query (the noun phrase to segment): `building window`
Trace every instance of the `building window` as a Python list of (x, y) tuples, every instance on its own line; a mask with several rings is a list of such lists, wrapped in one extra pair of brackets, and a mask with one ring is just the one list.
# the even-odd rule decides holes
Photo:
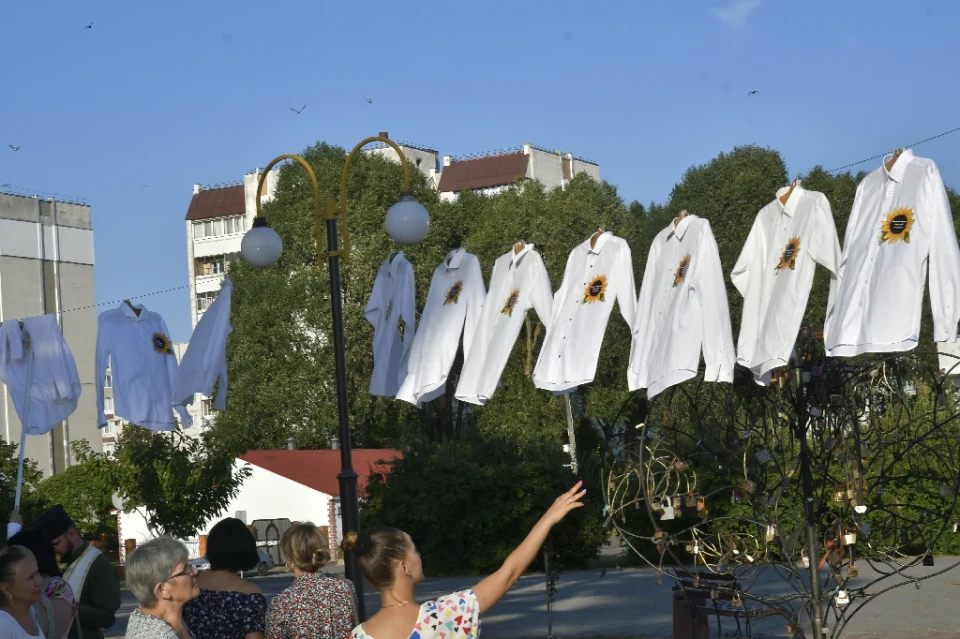
[(106, 375), (104, 384), (104, 388), (112, 388), (112, 373), (108, 372)]
[(110, 398), (104, 398), (104, 412), (108, 419), (115, 415), (114, 400), (111, 396)]
[(218, 274), (225, 274), (228, 262), (224, 255), (214, 255), (195, 259), (195, 274), (197, 277)]
[[(108, 419), (106, 424), (101, 431), (103, 435), (115, 435), (115, 430), (113, 421)], [(112, 412), (112, 410), (107, 413), (108, 417)]]
[(209, 292), (205, 293), (199, 293), (196, 295), (197, 303), (197, 311), (202, 312), (208, 309), (216, 299), (217, 293), (213, 292)]
[(201, 417), (210, 417), (215, 416), (218, 412), (214, 407), (214, 400), (211, 398), (205, 398), (201, 400)]
[(193, 227), (194, 240), (201, 239), (232, 235), (243, 233), (246, 229), (245, 218), (242, 214), (241, 215), (220, 218), (199, 222), (194, 222)]

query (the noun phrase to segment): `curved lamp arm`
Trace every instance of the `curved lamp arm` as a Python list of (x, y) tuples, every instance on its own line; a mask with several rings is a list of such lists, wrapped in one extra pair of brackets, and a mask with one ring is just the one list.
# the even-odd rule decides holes
[[(279, 156), (268, 164), (259, 178), (256, 199), (256, 216), (261, 218), (261, 196), (265, 181), (270, 171), (276, 164), (289, 159), (297, 162), (304, 167), (310, 178), (313, 190), (316, 242), (318, 254), (318, 262), (330, 257), (339, 256), (346, 260), (349, 254), (349, 237), (347, 223), (347, 180), (349, 167), (355, 155), (367, 144), (379, 141), (392, 147), (398, 154), (403, 172), (403, 193), (410, 193), (410, 184), (409, 169), (405, 156), (397, 144), (387, 138), (374, 136), (363, 140), (355, 146), (347, 156), (341, 175), (340, 196), (340, 204), (338, 208), (333, 198), (328, 198), (325, 214), (321, 209), (319, 185), (314, 171), (307, 161), (299, 155), (287, 154)], [(331, 251), (321, 251), (323, 232), (322, 220), (336, 220), (339, 215), (341, 221), (342, 249)]]

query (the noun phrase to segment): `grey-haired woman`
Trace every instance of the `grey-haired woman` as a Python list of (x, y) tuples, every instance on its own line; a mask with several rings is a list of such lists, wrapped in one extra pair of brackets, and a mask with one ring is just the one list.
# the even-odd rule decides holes
[(184, 605), (199, 594), (196, 569), (188, 564), (188, 551), (182, 543), (171, 538), (161, 537), (149, 541), (137, 547), (126, 561), (126, 581), (131, 591), (140, 602), (140, 606), (131, 614), (125, 635), (126, 639), (194, 639), (182, 615)]

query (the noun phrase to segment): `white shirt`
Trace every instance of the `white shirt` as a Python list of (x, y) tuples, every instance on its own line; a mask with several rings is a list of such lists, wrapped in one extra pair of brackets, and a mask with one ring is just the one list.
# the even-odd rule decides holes
[(465, 359), (456, 393), (457, 400), (483, 405), (493, 395), (529, 309), (534, 308), (541, 321), (546, 324), (552, 316), (553, 297), (548, 275), (541, 257), (532, 244), (527, 244), (518, 254), (512, 249), (495, 261), (489, 288), (469, 357)]
[[(112, 370), (114, 401), (116, 415), (130, 422), (154, 431), (171, 431), (176, 429), (173, 409), (179, 413), (184, 429), (192, 425), (192, 418), (182, 406), (173, 407), (172, 395), (177, 373), (177, 361), (165, 322), (159, 314), (149, 311), (142, 305), (135, 305), (140, 311), (139, 317), (125, 302), (119, 307), (99, 314), (96, 359), (96, 378), (98, 427), (103, 427), (107, 422), (104, 412), (104, 383), (108, 362)], [(164, 345), (169, 345), (171, 352), (164, 352)]]
[[(54, 315), (49, 314), (24, 319), (22, 331), (17, 320), (5, 320), (0, 327), (0, 381), (5, 383), (13, 401), (14, 407), (28, 435), (41, 435), (47, 433), (73, 413), (77, 408), (82, 388), (74, 358), (64, 338)], [(30, 411), (26, 416), (26, 399), (28, 375), (30, 384), (29, 397)]]
[(410, 351), (407, 375), (396, 397), (418, 406), (443, 394), (447, 377), (457, 353), (462, 333), (465, 360), (469, 356), (485, 295), (485, 288), (478, 258), (461, 248), (450, 252), (445, 260), (435, 270), (419, 326)]
[(763, 385), (769, 384), (769, 371), (788, 364), (806, 308), (817, 264), (821, 264), (832, 273), (830, 293), (835, 295), (835, 283), (840, 261), (840, 248), (829, 202), (823, 193), (805, 190), (797, 184), (785, 205), (779, 200), (791, 187), (780, 188), (775, 199), (760, 210), (740, 255), (731, 273), (731, 280), (744, 298), (743, 314), (737, 349), (737, 362), (754, 372), (756, 382)]
[(415, 337), (415, 289), (413, 268), (401, 251), (383, 263), (376, 278), (364, 315), (374, 329), (373, 345), (374, 365), (370, 383), (370, 395), (395, 397), (406, 376), (409, 353)]
[(628, 384), (630, 391), (646, 387), (648, 399), (668, 388), (697, 375), (702, 350), (705, 366), (704, 380), (712, 382), (732, 382), (735, 358), (725, 285), (717, 245), (708, 220), (689, 214), (675, 225), (671, 223), (656, 236), (649, 252), (633, 327)]
[(25, 631), (16, 619), (11, 615), (4, 611), (0, 611), (0, 638), (5, 639), (44, 639), (44, 635), (36, 621), (35, 616), (31, 610), (30, 616), (36, 625), (37, 635), (32, 635)]
[(635, 314), (636, 296), (631, 253), (627, 242), (609, 232), (603, 232), (592, 248), (590, 237), (574, 249), (569, 256), (560, 288), (554, 296), (553, 312), (533, 376), (535, 387), (562, 393), (581, 385), (593, 381), (603, 338), (615, 300), (627, 324), (632, 323)]
[(226, 341), (232, 331), (231, 314), (233, 283), (227, 278), (222, 281), (220, 291), (214, 301), (201, 317), (192, 335), (187, 348), (179, 364), (172, 400), (173, 406), (186, 406), (192, 403), (196, 392), (210, 397), (218, 378), (220, 382), (214, 404), (216, 410), (225, 410), (228, 385), (226, 354)]
[(932, 160), (914, 156), (910, 150), (905, 150), (888, 173), (884, 165), (873, 171), (859, 184), (847, 226), (839, 270), (839, 282), (835, 299), (824, 328), (824, 340), (828, 356), (852, 356), (866, 352), (898, 352), (913, 349), (919, 340), (922, 300), (928, 268), (935, 342), (952, 342), (957, 340), (957, 326), (960, 319), (960, 254), (948, 197), (937, 167)]

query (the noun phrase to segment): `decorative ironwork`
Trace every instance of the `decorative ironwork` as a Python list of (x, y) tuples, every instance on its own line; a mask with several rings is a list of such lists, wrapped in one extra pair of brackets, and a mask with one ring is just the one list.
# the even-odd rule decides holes
[[(742, 611), (750, 637), (750, 616), (779, 613), (795, 638), (813, 632), (836, 639), (863, 608), (885, 592), (918, 582), (956, 567), (960, 560), (934, 571), (917, 567), (932, 565), (934, 551), (959, 542), (948, 537), (957, 532), (960, 461), (960, 396), (935, 363), (936, 355), (920, 353), (860, 357), (850, 360), (827, 358), (812, 331), (803, 330), (791, 366), (773, 372), (769, 387), (756, 384), (750, 373), (738, 369), (734, 385), (705, 383), (700, 378), (672, 388), (650, 401), (643, 424), (623, 426), (605, 465), (606, 519), (626, 545), (652, 567), (675, 581), (675, 589), (700, 589)], [(639, 397), (635, 393), (621, 412)]]

